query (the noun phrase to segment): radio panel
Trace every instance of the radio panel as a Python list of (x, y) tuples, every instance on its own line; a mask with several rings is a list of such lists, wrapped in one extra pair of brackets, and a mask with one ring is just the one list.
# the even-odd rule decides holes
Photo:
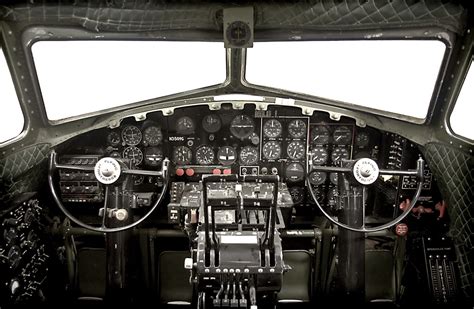
[[(97, 181), (93, 172), (63, 170), (59, 170), (60, 182), (60, 187), (61, 197), (64, 202), (82, 203), (95, 202), (102, 202), (104, 199), (103, 189)], [(79, 166), (82, 165), (94, 165), (99, 161), (99, 156), (95, 155), (66, 155), (60, 157), (60, 164), (75, 165)]]

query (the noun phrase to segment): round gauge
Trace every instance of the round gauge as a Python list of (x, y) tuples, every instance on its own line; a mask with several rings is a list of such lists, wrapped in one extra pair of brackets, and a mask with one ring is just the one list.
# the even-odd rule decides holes
[[(324, 200), (326, 195), (323, 187), (316, 187), (314, 188), (315, 192), (316, 198), (319, 204), (325, 203), (324, 202)], [(314, 203), (314, 201), (311, 197), (311, 203)]]
[(281, 135), (282, 131), (282, 126), (281, 122), (275, 119), (272, 119), (268, 120), (264, 123), (263, 128), (264, 135), (270, 138), (275, 138)]
[(334, 149), (331, 155), (331, 160), (332, 158), (333, 163), (340, 163), (341, 160), (348, 160), (350, 156), (348, 151), (346, 148), (338, 147)]
[(330, 180), (332, 184), (337, 185), (338, 185), (338, 173), (332, 172), (334, 173), (330, 173)]
[(275, 160), (281, 157), (281, 146), (278, 142), (274, 141), (268, 141), (270, 142), (266, 142), (263, 147), (263, 155), (266, 159), (271, 160)]
[(123, 142), (127, 145), (134, 146), (138, 145), (141, 142), (142, 138), (142, 134), (139, 128), (135, 126), (131, 125), (125, 127), (122, 131), (122, 138)]
[(369, 144), (369, 134), (366, 132), (360, 132), (356, 135), (355, 142), (356, 146), (363, 147), (367, 147)]
[(176, 130), (178, 134), (187, 135), (194, 133), (195, 129), (195, 125), (194, 120), (187, 116), (182, 116), (184, 117), (180, 117), (177, 121)]
[(237, 155), (236, 151), (233, 147), (227, 146), (222, 146), (224, 147), (220, 147), (217, 154), (219, 163), (223, 165), (229, 165), (233, 164), (236, 160), (237, 159)]
[(109, 145), (116, 146), (120, 145), (121, 141), (120, 134), (114, 130), (107, 135), (107, 141)]
[(330, 136), (328, 128), (325, 126), (316, 126), (312, 129), (311, 134), (311, 139), (312, 143), (317, 144), (326, 144), (329, 142), (329, 138)]
[(128, 159), (129, 159), (131, 163), (135, 165), (139, 165), (142, 162), (143, 158), (143, 154), (141, 150), (137, 147), (133, 146), (128, 146), (130, 147), (125, 148), (123, 152), (123, 158)]
[(304, 196), (304, 189), (300, 187), (291, 187), (289, 190), (289, 192), (292, 198), (293, 203), (295, 204), (299, 204), (303, 202)]
[(190, 149), (186, 146), (179, 146), (174, 149), (173, 154), (173, 162), (174, 162), (179, 165), (190, 164), (192, 159), (192, 153)]
[(120, 153), (121, 152), (115, 151), (112, 152), (108, 155), (113, 158), (120, 158), (122, 157)]
[(306, 134), (306, 124), (303, 120), (299, 119), (295, 119), (290, 122), (288, 126), (288, 131), (291, 137), (294, 138), (301, 138), (305, 136)]
[(163, 136), (160, 128), (156, 126), (150, 126), (145, 129), (143, 133), (144, 135), (144, 142), (150, 146), (156, 146), (162, 142)]
[(342, 145), (346, 145), (351, 143), (352, 135), (352, 131), (346, 126), (341, 126), (336, 128), (333, 134), (333, 140), (335, 144)]
[(258, 151), (257, 147), (250, 146), (246, 146), (240, 150), (240, 163), (244, 165), (253, 165), (258, 163)]
[(314, 185), (318, 185), (317, 186), (322, 184), (326, 181), (327, 175), (326, 173), (322, 172), (312, 172), (314, 173), (310, 173), (310, 175), (309, 182)]
[(286, 167), (286, 177), (288, 181), (294, 182), (301, 181), (304, 179), (305, 171), (303, 165), (299, 163), (292, 163)]
[(196, 155), (195, 153), (197, 163), (201, 165), (206, 165), (210, 164), (214, 162), (215, 156), (213, 149), (209, 146), (205, 145), (201, 145), (196, 151)]
[(321, 147), (316, 147), (311, 150), (312, 165), (323, 165), (327, 162), (328, 156), (327, 150), (325, 148)]
[(297, 160), (301, 159), (304, 157), (305, 153), (305, 143), (304, 143), (301, 141), (293, 141), (288, 145), (287, 149), (287, 153), (290, 159)]
[(202, 126), (205, 131), (209, 133), (214, 133), (218, 132), (221, 128), (222, 123), (220, 117), (217, 115), (213, 114), (209, 114), (202, 119)]
[(163, 157), (163, 152), (161, 148), (157, 147), (149, 147), (145, 149), (144, 157), (145, 161), (145, 164), (149, 166), (157, 166), (162, 163)]
[(248, 137), (254, 132), (255, 126), (254, 122), (249, 116), (245, 115), (238, 115), (231, 121), (230, 128), (230, 132), (231, 132), (233, 136), (242, 140)]

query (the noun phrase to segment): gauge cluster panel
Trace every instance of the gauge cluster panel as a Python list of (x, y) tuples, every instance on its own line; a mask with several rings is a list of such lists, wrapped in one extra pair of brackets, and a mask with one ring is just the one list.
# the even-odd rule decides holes
[[(173, 115), (164, 117), (160, 112), (148, 113), (146, 121), (136, 121), (132, 118), (124, 119), (118, 128), (95, 130), (71, 140), (62, 153), (64, 158), (71, 158), (77, 164), (87, 164), (88, 160), (96, 160), (104, 156), (120, 158), (131, 167), (140, 169), (159, 170), (165, 157), (171, 160), (170, 171), (172, 182), (186, 183), (199, 181), (203, 174), (278, 175), (288, 188), (294, 204), (297, 216), (311, 220), (318, 211), (306, 188), (307, 182), (314, 188), (320, 204), (324, 207), (335, 208), (338, 200), (338, 175), (334, 173), (312, 173), (309, 180), (305, 177), (316, 166), (340, 166), (345, 159), (372, 158), (384, 169), (415, 168), (419, 151), (404, 138), (369, 127), (358, 127), (353, 119), (343, 118), (339, 121), (331, 120), (326, 112), (315, 113), (311, 116), (304, 116), (298, 108), (279, 106), (269, 106), (267, 110), (256, 110), (252, 104), (239, 110), (233, 109), (231, 104), (223, 104), (219, 110), (210, 110), (208, 106), (198, 106), (176, 109)], [(398, 202), (413, 193), (415, 184), (410, 177), (394, 177), (377, 183), (377, 192), (369, 196), (369, 210), (381, 216), (390, 216)], [(70, 174), (61, 174), (61, 185), (63, 197), (72, 202), (86, 202), (103, 201), (103, 190), (91, 175)], [(159, 182), (153, 177), (134, 177), (134, 190), (149, 201)], [(434, 187), (431, 173), (427, 169), (423, 197), (426, 201), (435, 200), (430, 193)]]

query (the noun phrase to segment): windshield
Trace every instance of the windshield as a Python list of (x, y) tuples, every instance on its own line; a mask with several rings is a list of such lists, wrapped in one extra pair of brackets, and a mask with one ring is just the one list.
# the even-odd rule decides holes
[[(381, 111), (422, 119), (426, 117), (446, 48), (442, 42), (434, 40), (354, 40), (346, 41), (262, 42), (247, 50), (246, 80), (252, 84), (288, 90), (370, 108)], [(203, 42), (141, 41), (41, 41), (33, 44), (32, 51), (47, 115), (50, 120), (58, 120), (145, 100), (222, 83), (225, 79), (226, 66), (225, 53), (221, 43)]]
[(273, 42), (255, 43), (253, 48), (248, 50), (246, 77), (247, 81), (253, 84), (279, 88), (301, 93), (322, 97), (393, 113), (424, 119), (426, 116), (445, 51), (445, 46), (441, 41), (427, 40), (397, 40), (393, 41), (381, 40), (365, 40), (363, 41), (316, 41), (294, 42)]
[(31, 46), (48, 120), (57, 120), (172, 94), (221, 83), (225, 80), (225, 54), (222, 47), (222, 43), (202, 42), (141, 41), (40, 41)]

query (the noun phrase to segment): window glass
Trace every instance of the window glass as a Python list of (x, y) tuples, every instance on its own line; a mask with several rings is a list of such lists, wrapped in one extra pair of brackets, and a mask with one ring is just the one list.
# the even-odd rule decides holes
[(205, 42), (138, 41), (38, 41), (31, 47), (45, 107), (49, 120), (57, 120), (141, 101), (221, 83), (225, 80), (225, 52), (221, 43)]
[(330, 99), (421, 119), (426, 117), (445, 51), (445, 46), (441, 41), (429, 40), (371, 40), (357, 41), (310, 41), (288, 42), (257, 42), (247, 53), (247, 65), (246, 80), (253, 84), (279, 88)]
[(465, 137), (471, 140), (474, 140), (474, 123), (472, 120), (472, 116), (474, 112), (474, 74), (471, 62), (471, 65), (460, 92), (455, 106), (452, 112), (450, 119), (450, 124), (453, 131), (457, 134)]
[(7, 141), (19, 135), (23, 131), (24, 123), (24, 118), (15, 89), (10, 71), (7, 64), (5, 56), (2, 49), (0, 47), (0, 102), (1, 106), (0, 119), (1, 126), (0, 135), (0, 143)]

